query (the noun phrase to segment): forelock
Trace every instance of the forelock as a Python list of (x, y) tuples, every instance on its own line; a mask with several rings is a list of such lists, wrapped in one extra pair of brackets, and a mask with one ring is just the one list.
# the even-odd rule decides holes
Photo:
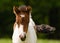
[(23, 10), (27, 11), (27, 6), (23, 5), (21, 7), (20, 5), (18, 9), (22, 11), (25, 11)]

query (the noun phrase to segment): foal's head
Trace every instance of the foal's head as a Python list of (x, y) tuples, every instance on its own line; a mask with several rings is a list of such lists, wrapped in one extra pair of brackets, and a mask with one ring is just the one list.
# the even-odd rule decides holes
[(13, 11), (16, 17), (16, 23), (18, 24), (19, 34), (20, 32), (19, 36), (23, 42), (26, 38), (26, 34), (28, 30), (29, 19), (31, 10), (31, 7), (29, 6), (20, 6), (18, 7), (14, 6), (13, 9)]

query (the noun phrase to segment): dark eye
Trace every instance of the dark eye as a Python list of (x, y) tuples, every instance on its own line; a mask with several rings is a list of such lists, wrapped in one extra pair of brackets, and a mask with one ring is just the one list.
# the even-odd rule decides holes
[(21, 12), (17, 9), (15, 10), (17, 14)]

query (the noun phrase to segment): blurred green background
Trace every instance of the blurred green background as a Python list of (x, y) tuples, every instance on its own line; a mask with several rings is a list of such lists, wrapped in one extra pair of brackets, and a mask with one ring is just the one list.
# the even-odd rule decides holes
[(32, 8), (32, 17), (35, 22), (37, 25), (44, 24), (48, 24), (52, 26), (56, 27), (56, 31), (54, 33), (50, 34), (37, 33), (38, 38), (41, 39), (39, 38), (47, 39), (45, 38), (50, 39), (60, 39), (60, 0), (0, 0), (0, 38), (1, 38), (5, 37), (3, 38), (7, 37), (11, 38), (13, 31), (13, 25), (15, 21), (15, 15), (13, 13), (13, 6), (27, 5), (30, 5)]

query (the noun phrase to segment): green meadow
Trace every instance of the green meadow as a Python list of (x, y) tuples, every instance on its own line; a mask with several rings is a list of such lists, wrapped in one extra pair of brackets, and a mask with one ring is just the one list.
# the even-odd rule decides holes
[[(60, 40), (53, 40), (43, 39), (39, 39), (38, 38), (37, 43), (60, 43)], [(2, 38), (1, 40), (0, 38), (0, 43), (12, 43), (11, 39)]]

